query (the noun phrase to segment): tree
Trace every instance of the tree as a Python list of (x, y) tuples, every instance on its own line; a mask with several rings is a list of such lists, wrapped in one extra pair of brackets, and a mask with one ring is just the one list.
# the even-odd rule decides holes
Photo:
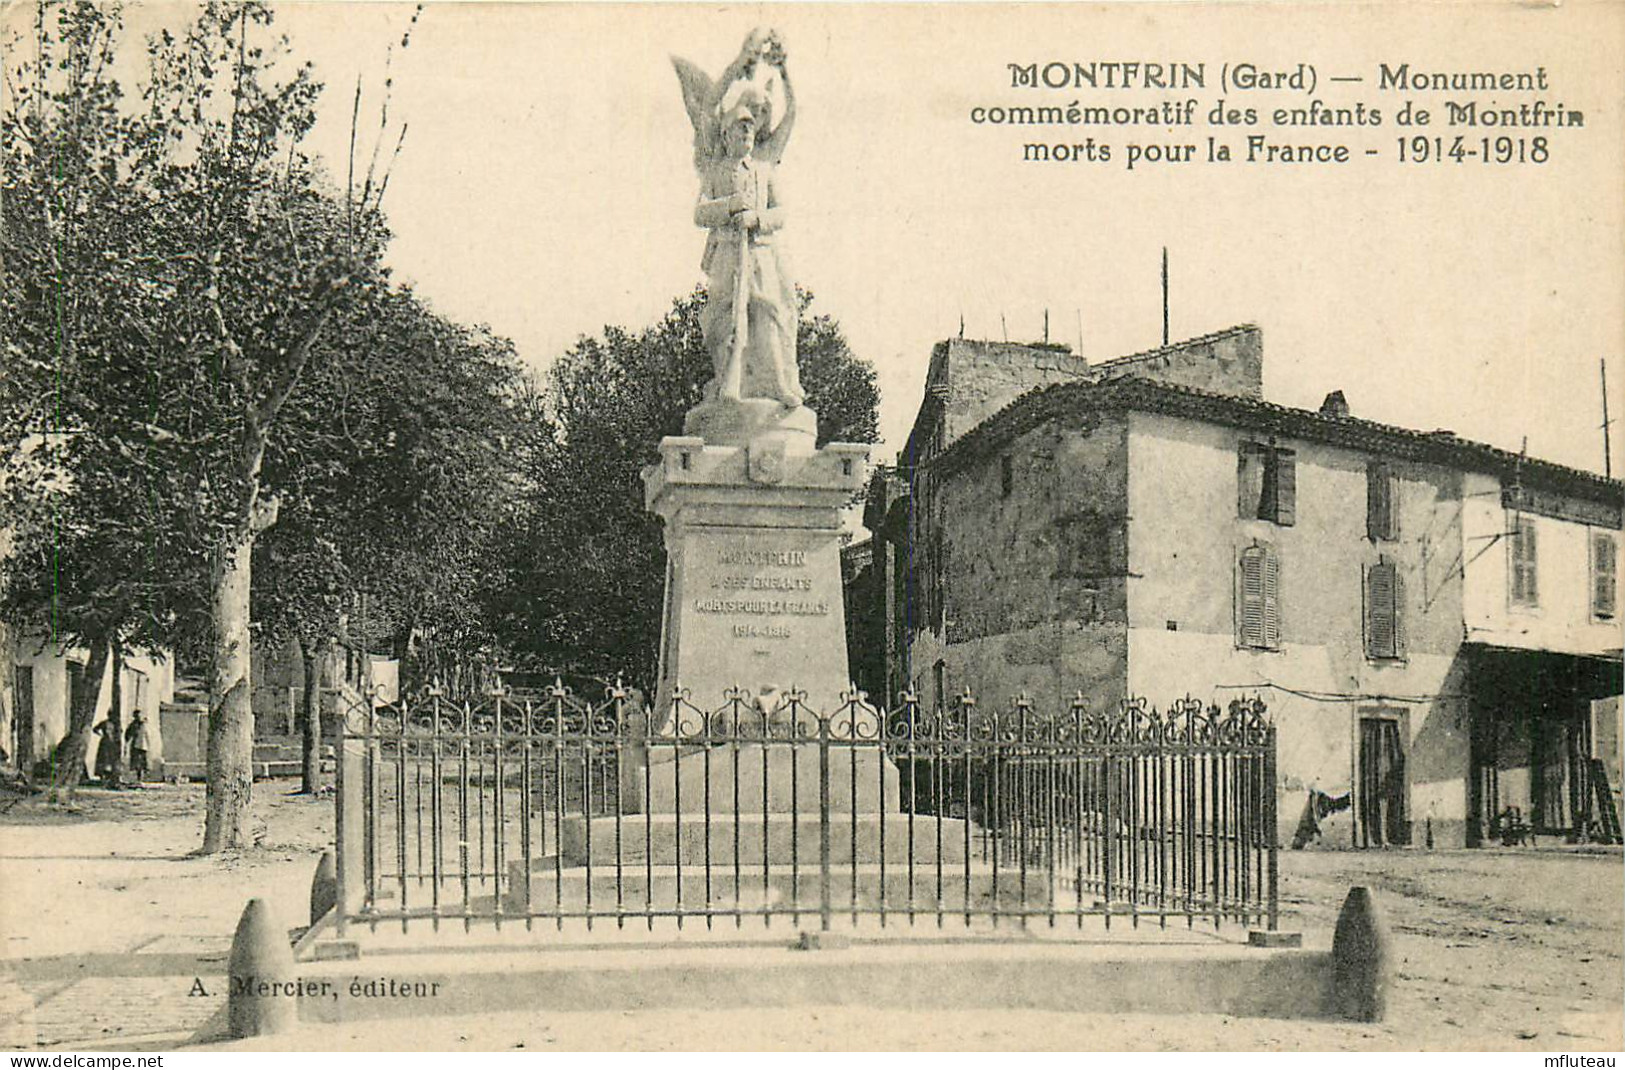
[[(356, 292), (379, 284), (380, 223), (364, 203), (359, 224), (348, 192), (342, 204), (322, 192), (296, 147), (313, 123), (318, 89), (306, 65), (284, 79), (277, 76), (274, 55), (248, 43), (272, 22), (270, 10), (256, 5), (229, 7), (209, 5), (179, 41), (166, 40), (156, 48), (151, 95), (154, 121), (170, 120), (176, 141), (154, 167), (151, 180), (163, 206), (160, 225), (174, 254), (172, 282), (187, 316), (177, 318), (186, 334), (171, 342), (196, 348), (219, 376), (199, 383), (187, 400), (221, 434), (193, 472), (208, 495), (213, 531), (210, 588), (212, 635), (204, 852), (243, 845), (252, 785), (250, 598), (253, 542), (276, 521), (281, 501), (264, 479), (263, 464), (273, 430), (331, 319)], [(229, 107), (212, 115), (201, 106), (217, 92), (228, 93)], [(187, 370), (199, 363), (183, 349)]]
[[(249, 631), (253, 543), (276, 519), (281, 500), (264, 464), (293, 392), (317, 360), (339, 358), (338, 347), (320, 345), (336, 315), (388, 285), (379, 261), (387, 236), (379, 204), (388, 181), (369, 164), (359, 190), (331, 191), (299, 144), (311, 128), (319, 86), (306, 65), (287, 70), (287, 42), (271, 32), (272, 14), (262, 3), (209, 4), (177, 35), (164, 30), (148, 44), (151, 73), (141, 115), (118, 108), (119, 88), (108, 79), (115, 30), (87, 3), (59, 7), (61, 59), (35, 63), (33, 96), (12, 110), (36, 120), (7, 142), (7, 304), (24, 315), (15, 346), (57, 382), (41, 466), (62, 473), (61, 515), (79, 519), (84, 532), (117, 540), (107, 520), (160, 479), (162, 514), (146, 517), (126, 534), (156, 538), (166, 559), (203, 566), (206, 583), (191, 579), (191, 598), (166, 598), (163, 608), (175, 637), (206, 630), (211, 667), (206, 852), (242, 844), (251, 789), (252, 724)], [(133, 559), (122, 543), (93, 559), (117, 563)], [(148, 592), (176, 593), (166, 581), (148, 583)], [(26, 271), (14, 287), (9, 267), (20, 260)], [(39, 54), (46, 56), (43, 3)], [(24, 194), (13, 212), (11, 184)], [(87, 573), (85, 590), (101, 590)]]
[(266, 476), (283, 490), (284, 502), (277, 524), (256, 541), (254, 617), (262, 638), (273, 642), (298, 641), (306, 677), (301, 717), (304, 739), (305, 791), (314, 790), (321, 729), (316, 684), (323, 655), (344, 627), (353, 591), (369, 593), (369, 618), (395, 621), (402, 652), (419, 636), (458, 652), (489, 645), (491, 638), (477, 612), (496, 519), (511, 506), (514, 471), (509, 445), (517, 436), (520, 372), (511, 344), (483, 329), (464, 328), (434, 314), (408, 291), (391, 288), (346, 314), (338, 334), (345, 339), (346, 359), (323, 362), (294, 395), (283, 434), (266, 457)]
[[(534, 437), (526, 452), (525, 509), (506, 529), (503, 578), (494, 586), (488, 609), (507, 650), (534, 667), (611, 678), (621, 672), (634, 679), (651, 680), (656, 670), (664, 577), (664, 554), (659, 520), (644, 510), (640, 470), (654, 459), (661, 437), (681, 433), (684, 413), (698, 402), (712, 368), (697, 318), (706, 293), (701, 289), (679, 299), (659, 322), (637, 333), (607, 326), (601, 338), (583, 338), (550, 368), (539, 402)], [(873, 367), (851, 354), (834, 319), (806, 314), (812, 298), (804, 293), (797, 345), (807, 404), (819, 414), (819, 445), (831, 440), (874, 442), (878, 396)]]
[(166, 268), (154, 273), (172, 294), (170, 319), (151, 327), (149, 352), (178, 390), (174, 410), (187, 416), (194, 453), (184, 474), (194, 486), (209, 533), (210, 710), (204, 852), (243, 845), (251, 793), (252, 734), (250, 617), (254, 542), (277, 521), (282, 499), (264, 464), (292, 395), (315, 361), (338, 358), (340, 348), (322, 344), (336, 318), (388, 286), (380, 261), (387, 236), (380, 205), (388, 173), (378, 182), (370, 165), (360, 189), (335, 194), (320, 181), (315, 164), (299, 147), (312, 125), (320, 87), (305, 64), (285, 74), (286, 39), (271, 35), (272, 13), (261, 4), (210, 4), (183, 33), (154, 41), (148, 122), (170, 136), (145, 159), (144, 182), (153, 195), (152, 241), (164, 252)]
[[(81, 4), (47, 8), (38, 7), (30, 59), (7, 71), (9, 105), (5, 116), (3, 226), (7, 270), (0, 291), (6, 318), (6, 387), (0, 387), (0, 502), (11, 529), (4, 576), (0, 576), (0, 611), (52, 642), (86, 646), (88, 686), (73, 695), (67, 736), (55, 750), (54, 786), (71, 791), (82, 776), (99, 686), (109, 660), (113, 666), (112, 732), (119, 733), (121, 665), (129, 645), (156, 646), (185, 596), (185, 505), (171, 493), (172, 441), (153, 427), (145, 349), (131, 326), (162, 318), (165, 295), (129, 269), (145, 252), (150, 201), (129, 178), (157, 136), (119, 107), (120, 90), (107, 75), (121, 25), (118, 8)], [(154, 532), (181, 531), (157, 554)]]

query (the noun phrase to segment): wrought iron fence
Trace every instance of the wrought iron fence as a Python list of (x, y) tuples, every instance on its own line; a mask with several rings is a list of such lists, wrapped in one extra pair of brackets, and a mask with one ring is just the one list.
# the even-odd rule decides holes
[(887, 713), (850, 694), (832, 714), (815, 711), (794, 691), (766, 701), (732, 690), (717, 709), (701, 709), (683, 692), (653, 714), (620, 686), (593, 703), (558, 684), (539, 697), (494, 693), (473, 703), (435, 694), (378, 708), (363, 702), (345, 719), (337, 794), (340, 924), (547, 923), (719, 923), (877, 920), (879, 924), (1047, 923), (1181, 918), (1277, 924), (1276, 736), (1261, 700), (1237, 700), (1224, 709), (1187, 698), (1159, 711), (1138, 700), (1094, 712), (1082, 698), (1047, 714), (1021, 698), (1004, 710), (981, 709), (969, 692), (938, 709), (907, 694)]

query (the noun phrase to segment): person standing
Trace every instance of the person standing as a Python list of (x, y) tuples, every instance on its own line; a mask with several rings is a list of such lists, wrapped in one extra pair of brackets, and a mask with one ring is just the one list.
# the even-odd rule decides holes
[(129, 766), (137, 783), (144, 781), (148, 773), (149, 735), (148, 726), (140, 711), (135, 710), (125, 734), (125, 739), (129, 746)]
[(104, 782), (110, 783), (113, 779), (116, 771), (121, 743), (111, 721), (104, 720), (95, 726), (94, 731), (98, 738), (94, 764), (95, 776)]

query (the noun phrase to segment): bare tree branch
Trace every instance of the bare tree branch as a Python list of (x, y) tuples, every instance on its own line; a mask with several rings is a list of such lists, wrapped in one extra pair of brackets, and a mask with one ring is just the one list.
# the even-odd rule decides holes
[(228, 325), (224, 312), (219, 286), (219, 266), (222, 250), (217, 245), (209, 259), (209, 283), (204, 295), (226, 360), (228, 373), (234, 382), (246, 395), (251, 389), (248, 364), (241, 347), (236, 340)]
[(288, 352), (280, 364), (264, 399), (250, 410), (249, 417), (254, 424), (267, 429), (292, 392), (309, 359), (311, 349), (333, 314), (338, 297), (348, 284), (348, 277), (342, 277), (329, 284), (317, 299), (320, 309), (305, 332)]
[(397, 142), (385, 171), (375, 199), (374, 210), (381, 210), (384, 195), (395, 165), (400, 155), (408, 129), (409, 124), (403, 124)]

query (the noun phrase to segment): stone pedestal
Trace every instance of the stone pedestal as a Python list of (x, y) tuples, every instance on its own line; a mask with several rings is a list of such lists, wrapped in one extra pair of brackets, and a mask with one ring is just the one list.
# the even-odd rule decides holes
[(815, 415), (803, 408), (771, 418), (759, 400), (691, 412), (689, 425), (706, 436), (665, 437), (660, 446), (661, 462), (644, 470), (646, 506), (664, 520), (667, 564), (659, 687), (650, 713), (667, 732), (673, 689), (681, 685), (698, 708), (711, 712), (724, 704), (728, 688), (740, 688), (752, 696), (795, 689), (806, 693), (805, 705), (824, 714), (834, 714), (849, 683), (840, 562), (841, 509), (863, 485), (868, 446), (836, 442), (814, 450)]

